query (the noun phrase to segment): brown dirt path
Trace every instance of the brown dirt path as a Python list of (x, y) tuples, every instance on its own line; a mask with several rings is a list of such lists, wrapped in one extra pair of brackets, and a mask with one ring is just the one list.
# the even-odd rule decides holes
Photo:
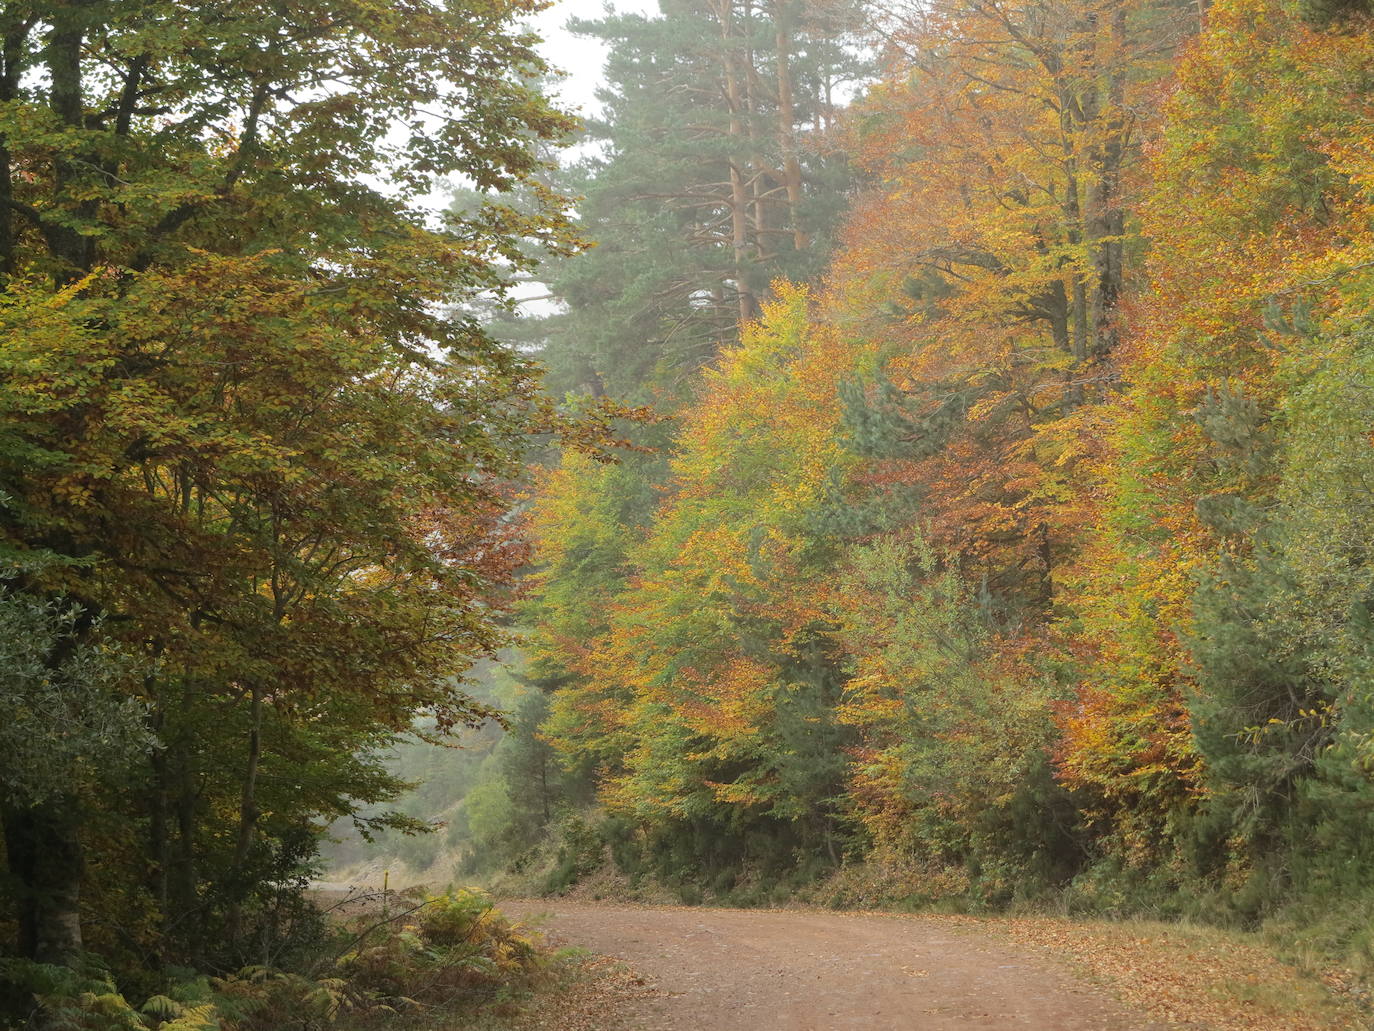
[[(629, 1027), (639, 1031), (1062, 1031), (1158, 1031), (1160, 1027), (1135, 1014), (1101, 990), (1079, 980), (1047, 958), (990, 939), (975, 930), (937, 918), (871, 914), (652, 907), (537, 900), (501, 902), (509, 916), (539, 923), (553, 940), (622, 960), (652, 985), (639, 997), (626, 997), (620, 1004)], [(591, 1026), (568, 1016), (565, 1027)]]

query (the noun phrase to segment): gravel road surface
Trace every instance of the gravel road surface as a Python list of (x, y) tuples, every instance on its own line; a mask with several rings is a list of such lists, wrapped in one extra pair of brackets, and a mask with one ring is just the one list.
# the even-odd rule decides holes
[[(516, 900), (499, 903), (510, 916), (539, 923), (554, 942), (579, 946), (626, 963), (648, 986), (640, 997), (621, 1000), (617, 1023), (635, 1031), (1049, 1031), (1163, 1031), (1049, 959), (997, 942), (973, 929), (939, 917), (636, 906), (551, 900)], [(567, 1027), (594, 1026), (568, 1013)]]

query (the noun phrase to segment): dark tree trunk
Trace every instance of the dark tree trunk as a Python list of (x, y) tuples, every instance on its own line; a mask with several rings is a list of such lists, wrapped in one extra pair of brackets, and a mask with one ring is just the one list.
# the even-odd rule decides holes
[(18, 925), (17, 947), (19, 955), (42, 963), (63, 964), (82, 949), (80, 895), (84, 863), (74, 802), (58, 798), (42, 805), (25, 807), (6, 805), (2, 810), (8, 867), (16, 885)]
[[(86, 28), (87, 8), (91, 6), (90, 0), (68, 0), (55, 8), (52, 15), (54, 25), (47, 49), (47, 68), (50, 79), (50, 107), (62, 124), (77, 129), (85, 129), (85, 109), (83, 91), (82, 49)], [(55, 256), (72, 267), (61, 277), (69, 281), (90, 270), (95, 262), (94, 238), (83, 234), (72, 226), (51, 224), (47, 232), (49, 247)], [(78, 178), (77, 166), (70, 161), (58, 160), (55, 167), (57, 192), (59, 196)], [(94, 210), (93, 202), (83, 201), (75, 207), (78, 215), (89, 216)]]
[(169, 826), (169, 773), (165, 753), (159, 749), (151, 753), (152, 783), (149, 800), (149, 851), (153, 861), (150, 886), (157, 901), (159, 912), (167, 914), (169, 901), (169, 873), (171, 865)]
[[(231, 867), (231, 878), (238, 882), (248, 859), (255, 834), (259, 811), (256, 792), (257, 779), (262, 751), (263, 700), (261, 691), (253, 686), (251, 693), (249, 743), (247, 760), (241, 792), (239, 825)], [(242, 920), (243, 884), (234, 883), (230, 885), (233, 895), (227, 918), (230, 941), (237, 942), (242, 933)]]
[(203, 939), (202, 912), (196, 851), (198, 794), (190, 761), (183, 751), (178, 757), (175, 765), (176, 789), (174, 812), (176, 823), (176, 848), (171, 857), (168, 885), (171, 906), (168, 923), (172, 938), (183, 945), (188, 962), (194, 966), (200, 965)]
[[(1106, 100), (1108, 109), (1106, 137), (1097, 160), (1100, 171), (1094, 192), (1094, 216), (1092, 229), (1100, 245), (1096, 259), (1097, 283), (1093, 299), (1094, 358), (1104, 357), (1114, 350), (1118, 341), (1116, 313), (1123, 286), (1123, 238), (1125, 229), (1123, 200), (1121, 196), (1121, 172), (1128, 129), (1125, 107), (1125, 83), (1124, 62), (1115, 60), (1108, 79)], [(1122, 55), (1128, 42), (1125, 7), (1113, 13), (1111, 28), (1111, 51), (1113, 55)]]
[[(8, 278), (15, 272), (16, 230), (12, 207), (16, 202), (13, 195), (12, 158), (7, 139), (0, 135), (0, 274)], [(0, 103), (9, 103), (17, 98), (26, 41), (32, 29), (31, 23), (26, 21), (18, 25), (8, 26), (3, 39), (3, 51), (0, 55)]]
[[(64, 964), (83, 948), (80, 907), (84, 862), (80, 833), (83, 815), (76, 798), (63, 794), (32, 805), (9, 800), (0, 805), (8, 869), (16, 902), (18, 954), (43, 963)], [(52, 672), (61, 670), (95, 622), (95, 613), (83, 603), (70, 635), (59, 640), (46, 657), (45, 665)]]

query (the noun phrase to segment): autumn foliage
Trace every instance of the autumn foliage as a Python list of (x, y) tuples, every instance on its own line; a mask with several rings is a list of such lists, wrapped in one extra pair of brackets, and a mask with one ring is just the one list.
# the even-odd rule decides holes
[[(617, 525), (606, 501), (635, 475), (567, 461), (538, 500), (536, 648), (562, 663), (546, 736), (570, 757), (582, 756), (607, 808), (640, 829), (680, 873), (865, 858), (917, 865), (949, 891), (986, 904), (1054, 888), (1095, 907), (1148, 896), (1154, 905), (1259, 918), (1335, 879), (1367, 899), (1369, 865), (1357, 815), (1370, 797), (1369, 536), (1357, 487), (1370, 467), (1366, 429), (1371, 249), (1371, 30), (1362, 10), (1261, 0), (1223, 0), (1206, 10), (1160, 3), (966, 1), (883, 13), (884, 71), (847, 117), (849, 157), (866, 175), (822, 288), (774, 284), (775, 299), (703, 376), (681, 410), (669, 468), (639, 481), (658, 500)], [(554, 634), (571, 540), (592, 528), (608, 548), (595, 606), (575, 641)], [(1302, 853), (1311, 834), (1339, 861)]]
[[(462, 688), (463, 672), (502, 643), (515, 572), (528, 554), (511, 521), (512, 486), (536, 437), (573, 425), (539, 394), (537, 368), (449, 306), (505, 293), (510, 277), (542, 251), (575, 249), (562, 199), (542, 186), (538, 143), (558, 141), (573, 125), (531, 86), (543, 64), (515, 23), (532, 4), (216, 3), (82, 1), (7, 5), (0, 17), (0, 681), (6, 719), (0, 751), (0, 821), (4, 834), (0, 913), (6, 944), (0, 1022), (72, 1023), (11, 983), (100, 955), (123, 984), (148, 991), (169, 967), (226, 973), (250, 960), (272, 966), (310, 915), (302, 895), (328, 821), (355, 816), (363, 829), (409, 824), (385, 805), (401, 788), (378, 755), (421, 720), (438, 735), (492, 715)], [(464, 176), (485, 193), (468, 211), (431, 220), (415, 201), (447, 175)], [(521, 213), (496, 197), (521, 185), (539, 199)], [(589, 444), (603, 424), (588, 418), (573, 434)]]
[[(511, 730), (451, 808), (471, 866), (531, 868), (557, 850), (556, 888), (612, 858), (631, 879), (654, 875), (688, 897), (767, 901), (774, 889), (892, 874), (891, 900), (943, 898), (971, 908), (1053, 898), (1067, 910), (1166, 912), (1251, 925), (1282, 919), (1321, 934), (1321, 945), (1374, 964), (1374, 449), (1374, 20), (1365, 0), (957, 0), (864, 7), (853, 0), (664, 0), (658, 15), (610, 14), (574, 27), (609, 49), (604, 114), (570, 168), (545, 159), (576, 127), (537, 92), (544, 66), (516, 26), (536, 0), (216, 2), (67, 0), (0, 11), (0, 818), (4, 834), (0, 913), (30, 974), (46, 977), (93, 947), (130, 978), (276, 962), (312, 917), (302, 898), (329, 821), (416, 833), (422, 822), (386, 806), (404, 787), (383, 755), (408, 734), (432, 740), (493, 717)], [(463, 687), (465, 672), (519, 640), (507, 719)], [(510, 291), (518, 279), (540, 280), (559, 304), (522, 316)], [(442, 217), (417, 204), (448, 177), (468, 187)]]

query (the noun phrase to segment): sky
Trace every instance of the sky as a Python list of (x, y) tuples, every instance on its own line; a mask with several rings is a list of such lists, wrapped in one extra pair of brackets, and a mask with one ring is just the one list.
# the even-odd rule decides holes
[[(548, 62), (565, 76), (552, 92), (563, 108), (585, 115), (595, 113), (598, 105), (594, 94), (601, 84), (607, 48), (596, 41), (572, 35), (562, 27), (572, 18), (597, 18), (609, 8), (616, 12), (638, 12), (655, 15), (658, 11), (658, 0), (556, 0), (551, 6), (532, 18), (530, 24), (545, 42), (538, 48)], [(447, 209), (452, 199), (454, 182), (461, 184), (465, 181), (456, 177), (450, 181), (438, 181), (428, 193), (415, 199), (419, 206), (437, 215)], [(407, 129), (398, 123), (393, 130), (393, 141), (400, 143)], [(384, 179), (369, 177), (370, 184), (387, 191), (389, 187)]]
[(593, 113), (596, 107), (595, 92), (600, 84), (605, 54), (604, 48), (595, 41), (571, 35), (562, 28), (572, 17), (593, 18), (601, 16), (609, 5), (617, 12), (657, 13), (658, 0), (614, 0), (613, 4), (604, 0), (556, 0), (555, 4), (532, 19), (534, 28), (545, 40), (540, 52), (556, 68), (566, 73), (567, 77), (557, 91), (565, 106), (584, 114)]

